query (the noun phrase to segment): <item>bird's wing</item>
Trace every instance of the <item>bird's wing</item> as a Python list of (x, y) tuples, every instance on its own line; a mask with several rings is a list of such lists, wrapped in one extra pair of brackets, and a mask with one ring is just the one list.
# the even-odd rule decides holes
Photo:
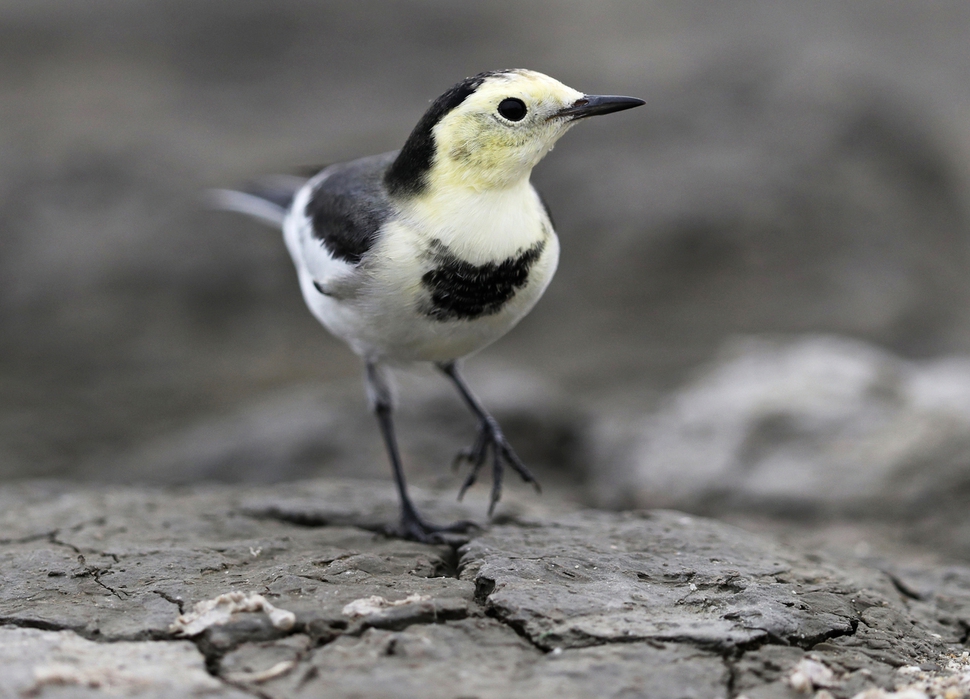
[(284, 226), (288, 246), (296, 264), (311, 276), (320, 293), (339, 295), (337, 286), (345, 292), (354, 285), (353, 280), (360, 277), (358, 269), (378, 237), (381, 228), (393, 210), (383, 182), (384, 172), (396, 154), (387, 153), (329, 167), (308, 182), (296, 198), (293, 209)]

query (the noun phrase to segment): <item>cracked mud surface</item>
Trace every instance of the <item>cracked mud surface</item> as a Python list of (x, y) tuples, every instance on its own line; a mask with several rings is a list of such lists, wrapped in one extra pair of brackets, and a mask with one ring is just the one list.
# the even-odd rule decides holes
[[(125, 696), (425, 697), (736, 697), (796, 696), (792, 678), (808, 658), (830, 673), (816, 683), (840, 699), (874, 686), (890, 690), (904, 683), (901, 668), (935, 671), (965, 650), (970, 626), (970, 568), (958, 565), (937, 569), (876, 567), (806, 552), (719, 522), (666, 511), (631, 513), (570, 512), (510, 507), (511, 514), (460, 548), (396, 541), (374, 533), (376, 524), (393, 516), (393, 492), (383, 483), (319, 481), (260, 489), (240, 486), (175, 490), (76, 488), (43, 482), (0, 488), (0, 666), (17, 666), (19, 671), (0, 673), (0, 696)], [(242, 612), (188, 640), (170, 630), (177, 616), (232, 590), (259, 595), (297, 618), (293, 627), (279, 628), (263, 613)], [(481, 511), (456, 505), (445, 494), (422, 498), (430, 516), (438, 520), (479, 515)]]

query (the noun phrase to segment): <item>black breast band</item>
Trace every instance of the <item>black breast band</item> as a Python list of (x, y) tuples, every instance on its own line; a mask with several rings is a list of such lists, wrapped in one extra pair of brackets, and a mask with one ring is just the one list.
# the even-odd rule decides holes
[(430, 252), (436, 267), (422, 276), (422, 284), (430, 293), (430, 301), (424, 310), (425, 315), (437, 321), (468, 320), (497, 313), (528, 281), (530, 271), (544, 249), (545, 241), (540, 241), (525, 251), (499, 262), (490, 262), (483, 265), (474, 265), (455, 256), (439, 241), (435, 241)]

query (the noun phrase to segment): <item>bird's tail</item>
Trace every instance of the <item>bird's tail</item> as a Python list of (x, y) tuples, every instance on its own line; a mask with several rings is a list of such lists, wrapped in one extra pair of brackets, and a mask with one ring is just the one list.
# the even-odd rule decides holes
[(278, 228), (282, 226), (283, 222), (297, 192), (306, 182), (305, 178), (283, 175), (277, 175), (261, 178), (242, 190), (215, 189), (206, 191), (205, 201), (212, 208), (243, 213)]

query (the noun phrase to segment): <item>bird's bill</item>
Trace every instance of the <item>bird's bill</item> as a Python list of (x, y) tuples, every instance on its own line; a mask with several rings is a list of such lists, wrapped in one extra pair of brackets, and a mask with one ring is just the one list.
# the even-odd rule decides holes
[(551, 118), (566, 118), (573, 120), (625, 110), (646, 104), (643, 99), (624, 96), (600, 95), (585, 95), (571, 105), (556, 112)]

